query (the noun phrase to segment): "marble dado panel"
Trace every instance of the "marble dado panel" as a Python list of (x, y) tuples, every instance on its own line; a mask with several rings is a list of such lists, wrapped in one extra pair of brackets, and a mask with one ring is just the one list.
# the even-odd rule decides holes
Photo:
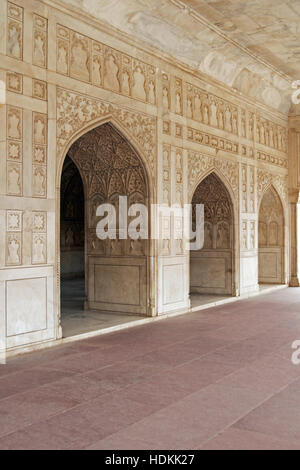
[(152, 66), (120, 52), (108, 46), (76, 32), (64, 26), (57, 25), (57, 72), (92, 84), (133, 98), (148, 103), (155, 105), (156, 101), (157, 75), (156, 68)]
[(182, 109), (186, 111), (182, 114), (189, 118), (214, 128), (245, 139), (285, 153), (287, 150), (287, 129), (269, 120), (262, 117), (257, 113), (247, 110), (241, 106), (234, 105), (229, 101), (207, 92), (189, 83), (185, 83), (185, 105)]
[(157, 145), (157, 124), (156, 119), (148, 115), (128, 110), (102, 100), (93, 98), (58, 87), (57, 90), (57, 149), (58, 155), (63, 156), (63, 152), (67, 150), (66, 146), (72, 137), (79, 131), (94, 121), (107, 118), (108, 120), (112, 119), (127, 131), (137, 143), (143, 151), (147, 163), (151, 172), (151, 176), (155, 179), (156, 175)]

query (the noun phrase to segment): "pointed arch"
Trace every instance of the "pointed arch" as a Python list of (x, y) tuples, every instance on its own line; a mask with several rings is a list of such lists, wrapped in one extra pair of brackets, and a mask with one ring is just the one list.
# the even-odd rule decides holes
[(235, 295), (236, 289), (236, 243), (237, 237), (235, 221), (236, 217), (233, 193), (228, 182), (224, 183), (224, 176), (216, 169), (212, 168), (202, 176), (194, 190), (192, 201), (192, 205), (199, 204), (204, 204), (205, 221), (204, 228), (205, 232), (204, 237), (204, 246), (202, 250), (190, 253), (190, 276), (191, 294), (226, 294)]
[(267, 284), (280, 284), (285, 282), (285, 267), (286, 263), (285, 248), (286, 243), (285, 208), (280, 193), (272, 182), (266, 186), (259, 202), (258, 215), (258, 247), (259, 269), (259, 282)]
[(192, 200), (195, 192), (197, 188), (209, 175), (214, 174), (220, 181), (223, 184), (227, 191), (230, 198), (233, 209), (235, 219), (237, 220), (238, 214), (238, 206), (234, 192), (230, 183), (226, 176), (217, 168), (216, 167), (212, 167), (198, 178), (196, 182), (193, 186), (191, 190), (190, 197), (190, 202), (189, 200), (190, 204)]
[[(110, 202), (117, 207), (119, 200), (119, 195), (126, 195), (135, 194), (137, 189), (148, 208), (153, 195), (154, 182), (149, 164), (137, 142), (116, 119), (109, 115), (104, 118), (95, 120), (74, 133), (69, 139), (65, 146), (63, 151), (58, 153), (57, 168), (57, 226), (60, 230), (60, 202), (59, 198), (62, 169), (67, 154), (80, 170), (86, 189), (86, 209), (85, 213), (86, 239), (86, 289), (87, 295), (86, 302), (87, 308), (108, 311), (113, 311), (142, 315), (148, 315), (149, 307), (148, 299), (152, 293), (152, 279), (150, 258), (153, 246), (146, 240), (138, 243), (134, 241), (124, 240), (119, 236), (106, 244), (96, 236), (96, 226), (99, 221), (96, 217), (91, 218), (91, 213), (95, 212), (95, 206), (100, 200), (105, 203)], [(119, 280), (113, 294), (107, 289), (107, 296), (99, 294), (104, 291), (109, 275)], [(58, 229), (57, 240), (57, 284), (60, 289), (60, 242)], [(124, 295), (128, 290), (132, 291), (129, 299), (125, 299)], [(138, 173), (130, 179), (129, 174), (136, 169)], [(104, 184), (106, 172), (111, 176)], [(97, 176), (97, 182), (93, 185), (93, 180)], [(133, 280), (129, 286), (128, 282), (132, 276)], [(114, 304), (114, 295), (118, 302)], [(99, 262), (102, 267), (97, 269)], [(101, 141), (104, 145), (101, 151)], [(109, 195), (113, 200), (109, 201)]]
[(62, 169), (65, 158), (73, 144), (86, 134), (91, 131), (105, 124), (110, 124), (117, 133), (126, 140), (126, 141), (140, 160), (146, 172), (149, 189), (149, 202), (154, 203), (156, 196), (156, 176), (149, 160), (146, 158), (144, 150), (133, 134), (129, 132), (127, 128), (117, 119), (113, 115), (109, 114), (104, 117), (98, 118), (84, 125), (73, 133), (63, 147), (57, 154), (57, 159), (56, 188), (60, 188), (60, 181)]

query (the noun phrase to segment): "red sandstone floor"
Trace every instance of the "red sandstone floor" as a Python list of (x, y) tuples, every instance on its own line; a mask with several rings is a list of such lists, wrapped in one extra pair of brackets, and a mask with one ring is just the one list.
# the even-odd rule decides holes
[(300, 289), (287, 289), (275, 293), (167, 320), (29, 355), (9, 361), (6, 366), (0, 364), (0, 449), (255, 449), (300, 449), (300, 367), (292, 364), (292, 343), (300, 337)]

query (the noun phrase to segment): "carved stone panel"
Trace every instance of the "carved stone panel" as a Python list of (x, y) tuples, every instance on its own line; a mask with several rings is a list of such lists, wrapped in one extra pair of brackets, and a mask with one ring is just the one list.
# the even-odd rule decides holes
[(47, 19), (35, 14), (34, 13), (33, 20), (33, 46), (32, 48), (33, 52), (32, 63), (37, 66), (45, 68), (47, 67), (47, 30), (48, 26), (47, 23)]
[(8, 1), (8, 5), (7, 32), (7, 54), (12, 57), (16, 59), (22, 60), (23, 56), (23, 8)]
[(22, 94), (23, 90), (23, 78), (22, 74), (15, 73), (11, 72), (12, 73), (7, 73), (7, 90), (10, 91), (17, 93)]
[(47, 99), (47, 83), (43, 81), (39, 80), (33, 79), (32, 90), (32, 96), (35, 98), (46, 101)]
[(46, 197), (47, 189), (47, 115), (42, 114), (38, 113), (33, 113), (33, 156), (32, 179), (33, 183), (32, 192), (33, 197)]

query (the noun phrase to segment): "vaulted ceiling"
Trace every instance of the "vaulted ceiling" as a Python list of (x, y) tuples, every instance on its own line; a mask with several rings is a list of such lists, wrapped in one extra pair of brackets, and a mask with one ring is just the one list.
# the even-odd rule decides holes
[(285, 113), (290, 110), (292, 89), (291, 84), (293, 80), (300, 80), (300, 0), (121, 0), (53, 0), (86, 13), (103, 22), (108, 23), (122, 31), (180, 61), (194, 70), (198, 70), (243, 93)]

